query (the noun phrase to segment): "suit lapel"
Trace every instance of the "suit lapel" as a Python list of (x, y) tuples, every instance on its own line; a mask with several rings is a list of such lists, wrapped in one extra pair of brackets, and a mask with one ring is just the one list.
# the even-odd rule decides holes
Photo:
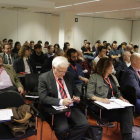
[(4, 52), (3, 58), (3, 62), (4, 64), (8, 64), (8, 62), (6, 54)]
[(55, 78), (53, 72), (53, 70), (51, 70), (50, 73), (49, 77), (50, 75), (50, 80), (51, 84), (50, 82), (52, 90), (52, 91), (58, 99), (58, 92)]
[(14, 55), (15, 54), (11, 53), (12, 65), (14, 62)]

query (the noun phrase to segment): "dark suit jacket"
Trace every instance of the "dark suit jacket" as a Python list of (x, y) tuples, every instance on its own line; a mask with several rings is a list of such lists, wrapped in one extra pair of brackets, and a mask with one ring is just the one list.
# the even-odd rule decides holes
[(114, 68), (115, 68), (117, 75), (121, 70), (125, 70), (124, 71), (128, 68), (126, 64), (123, 60), (118, 60), (120, 61), (116, 61)]
[[(19, 58), (15, 60), (13, 66), (16, 72), (16, 73), (25, 72), (25, 67), (24, 62), (22, 58)], [(30, 65), (30, 69), (31, 73), (37, 73), (36, 66), (36, 65), (35, 61), (29, 58), (28, 60)]]
[[(51, 70), (48, 72), (44, 73), (41, 75), (39, 77), (38, 89), (40, 100), (42, 104), (52, 105), (59, 106), (59, 103), (60, 99), (58, 99), (58, 92), (55, 78), (53, 74), (53, 71)], [(80, 98), (81, 94), (75, 85), (74, 82), (72, 74), (69, 72), (67, 72), (64, 77), (63, 77), (66, 84), (68, 90), (71, 97), (72, 99), (73, 97), (73, 95), (78, 96), (79, 96)]]
[[(6, 54), (4, 53), (0, 53), (1, 57), (2, 55), (3, 64), (8, 64), (8, 60)], [(18, 58), (18, 55), (17, 54), (12, 52), (11, 55), (12, 63), (14, 63), (14, 60)]]
[(126, 85), (129, 85), (135, 87), (137, 95), (137, 96), (140, 100), (140, 78), (132, 66), (131, 66), (125, 71), (124, 72), (122, 76), (121, 83), (121, 88)]

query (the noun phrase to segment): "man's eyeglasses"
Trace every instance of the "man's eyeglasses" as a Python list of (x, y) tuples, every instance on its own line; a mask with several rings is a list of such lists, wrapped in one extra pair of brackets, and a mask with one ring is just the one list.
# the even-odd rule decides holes
[(58, 72), (62, 74), (62, 73), (66, 73), (68, 71), (61, 71), (56, 68), (58, 71)]

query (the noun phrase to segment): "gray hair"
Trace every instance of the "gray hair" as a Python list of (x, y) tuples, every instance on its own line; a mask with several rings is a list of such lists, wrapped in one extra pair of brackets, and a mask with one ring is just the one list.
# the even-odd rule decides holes
[(58, 56), (54, 58), (52, 62), (52, 67), (53, 65), (56, 69), (59, 65), (61, 67), (68, 68), (69, 66), (69, 62), (68, 61), (65, 57), (61, 56)]
[(126, 56), (128, 52), (129, 53), (131, 52), (128, 51), (124, 51), (122, 54), (122, 56)]
[(56, 50), (55, 54), (61, 53), (65, 53), (64, 52), (63, 50), (59, 48), (59, 49)]

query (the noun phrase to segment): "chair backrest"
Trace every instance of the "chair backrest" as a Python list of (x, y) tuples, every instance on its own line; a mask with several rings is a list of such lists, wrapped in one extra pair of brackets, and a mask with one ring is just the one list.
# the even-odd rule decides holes
[(0, 109), (2, 109), (10, 107), (19, 107), (21, 105), (25, 104), (25, 102), (23, 98), (18, 92), (12, 91), (8, 91), (6, 92), (1, 92), (0, 95)]
[(25, 89), (28, 93), (29, 90), (31, 92), (38, 88), (38, 78), (40, 74), (38, 73), (34, 73), (32, 74), (26, 74), (25, 77)]
[(137, 103), (137, 98), (136, 91), (135, 87), (128, 85), (123, 86), (125, 87), (121, 87), (121, 92), (124, 98), (128, 100), (131, 104), (136, 105)]

